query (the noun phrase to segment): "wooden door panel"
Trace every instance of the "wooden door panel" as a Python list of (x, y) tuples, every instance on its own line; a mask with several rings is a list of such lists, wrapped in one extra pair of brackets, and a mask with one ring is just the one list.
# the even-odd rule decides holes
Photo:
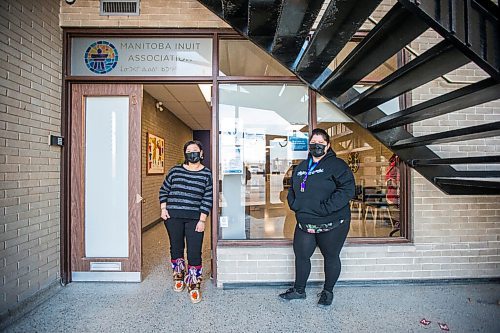
[[(71, 241), (71, 272), (90, 272), (90, 262), (121, 262), (121, 272), (141, 272), (141, 203), (136, 203), (136, 194), (141, 194), (141, 121), (142, 85), (132, 84), (73, 84), (72, 89), (72, 100), (70, 120), (71, 124), (71, 156), (72, 166), (70, 174), (71, 189), (70, 193), (71, 199), (70, 225)], [(128, 206), (129, 217), (128, 252), (128, 257), (120, 258), (85, 258), (85, 141), (85, 98), (97, 96), (129, 96), (129, 133)]]

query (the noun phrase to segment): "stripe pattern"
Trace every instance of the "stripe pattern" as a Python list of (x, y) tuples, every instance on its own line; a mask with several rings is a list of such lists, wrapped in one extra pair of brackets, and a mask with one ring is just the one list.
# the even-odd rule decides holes
[(213, 183), (210, 169), (206, 167), (199, 171), (191, 171), (186, 169), (181, 165), (173, 167), (168, 173), (160, 189), (159, 194), (160, 203), (166, 203), (170, 217), (181, 218), (199, 219), (201, 213), (209, 214), (213, 204)]

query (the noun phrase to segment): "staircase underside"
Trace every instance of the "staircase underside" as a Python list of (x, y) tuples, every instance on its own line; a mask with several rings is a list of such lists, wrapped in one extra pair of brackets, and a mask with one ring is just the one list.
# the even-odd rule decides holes
[[(491, 165), (500, 164), (500, 155), (448, 158), (441, 158), (427, 146), (500, 136), (500, 122), (492, 122), (415, 137), (409, 130), (410, 124), (495, 100), (500, 98), (500, 42), (499, 7), (489, 0), (450, 1), (446, 0), (399, 0), (334, 70), (327, 68), (380, 4), (382, 0), (331, 0), (326, 7), (324, 1), (305, 0), (198, 0), (245, 37), (257, 45), (291, 71), (312, 89), (319, 93), (396, 154), (411, 167), (446, 193), (472, 195), (500, 195), (500, 166), (495, 169)], [(387, 116), (378, 106), (461, 67), (472, 61), (490, 77), (429, 100)], [(361, 94), (353, 87), (366, 76), (409, 44), (430, 27), (443, 37), (441, 41), (399, 68)], [(481, 171), (460, 171), (452, 165), (466, 165)], [(318, 19), (323, 6), (325, 12)]]

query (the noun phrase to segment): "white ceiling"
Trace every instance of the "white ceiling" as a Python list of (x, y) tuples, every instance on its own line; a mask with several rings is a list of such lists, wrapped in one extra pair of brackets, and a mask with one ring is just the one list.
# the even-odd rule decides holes
[(161, 85), (158, 84), (154, 85), (144, 85), (144, 90), (157, 100), (162, 102), (164, 107), (171, 112), (193, 130), (209, 130), (211, 127), (211, 109), (197, 84), (175, 84)]

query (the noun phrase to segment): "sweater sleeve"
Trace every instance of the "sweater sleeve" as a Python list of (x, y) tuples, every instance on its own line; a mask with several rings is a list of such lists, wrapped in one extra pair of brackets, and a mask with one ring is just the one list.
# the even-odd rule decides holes
[(172, 183), (173, 172), (171, 169), (165, 178), (161, 187), (160, 186), (159, 196), (160, 204), (162, 203), (166, 203), (168, 199), (168, 196), (170, 192)]
[(201, 212), (206, 214), (207, 215), (209, 214), (213, 204), (213, 182), (211, 174), (209, 174), (207, 178), (207, 183), (203, 197), (201, 203), (200, 210)]
[(323, 202), (324, 205), (327, 211), (330, 213), (337, 211), (348, 205), (350, 201), (355, 195), (355, 181), (354, 176), (352, 172), (346, 163), (342, 161), (343, 167), (339, 170), (338, 174), (333, 175), (336, 186), (335, 191), (331, 194), (329, 198)]

